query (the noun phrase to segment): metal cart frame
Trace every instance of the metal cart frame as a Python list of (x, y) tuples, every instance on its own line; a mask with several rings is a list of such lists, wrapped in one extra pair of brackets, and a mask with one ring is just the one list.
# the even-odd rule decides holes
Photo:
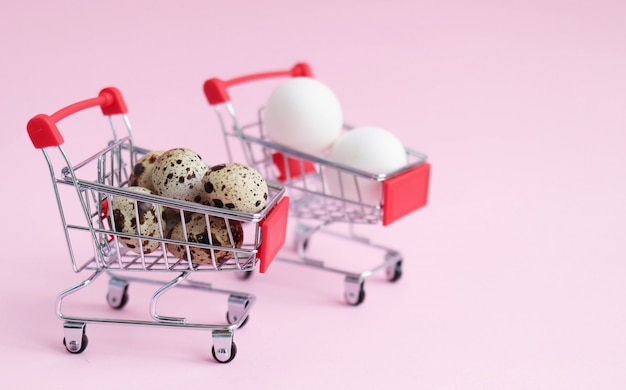
[[(203, 86), (204, 93), (210, 105), (215, 109), (229, 155), (232, 161), (234, 144), (240, 144), (246, 162), (261, 172), (268, 180), (285, 186), (291, 200), (289, 211), (290, 219), (296, 219), (295, 238), (296, 257), (280, 252), (278, 259), (345, 275), (345, 301), (351, 305), (360, 305), (364, 299), (364, 282), (366, 278), (383, 269), (389, 281), (398, 281), (402, 274), (402, 255), (396, 250), (374, 243), (370, 239), (357, 235), (354, 230), (354, 224), (381, 224), (386, 227), (401, 218), (426, 205), (430, 174), (430, 164), (424, 154), (406, 148), (408, 164), (404, 167), (388, 174), (373, 174), (330, 161), (322, 155), (312, 155), (272, 142), (265, 133), (263, 126), (263, 107), (259, 108), (254, 123), (240, 123), (229, 92), (232, 87), (268, 79), (292, 77), (314, 77), (308, 63), (298, 63), (290, 69), (252, 74), (227, 80), (216, 78), (207, 79)], [(306, 254), (312, 236), (320, 231), (351, 241), (385, 252), (383, 262), (373, 267), (357, 272), (327, 265), (326, 261), (312, 258)], [(376, 200), (367, 200), (358, 187), (364, 183), (379, 183), (379, 193)], [(337, 177), (341, 191), (337, 194), (329, 190), (328, 178), (332, 176)], [(356, 189), (356, 196), (348, 194), (344, 189), (350, 186)], [(347, 232), (339, 232), (331, 228), (340, 225), (348, 228)], [(352, 128), (344, 124), (344, 132)]]
[[(189, 328), (211, 331), (213, 341), (212, 354), (216, 361), (223, 363), (230, 362), (237, 352), (233, 339), (235, 331), (246, 323), (256, 299), (253, 294), (217, 289), (208, 283), (191, 280), (192, 275), (209, 272), (237, 272), (245, 274), (257, 269), (264, 273), (284, 243), (289, 199), (285, 195), (285, 189), (278, 185), (270, 185), (267, 206), (256, 214), (227, 210), (130, 190), (127, 186), (130, 170), (138, 159), (149, 151), (135, 146), (125, 103), (119, 89), (112, 87), (102, 90), (97, 97), (81, 101), (64, 108), (51, 115), (40, 114), (28, 121), (27, 130), (34, 147), (42, 151), (47, 162), (74, 273), (89, 272), (89, 276), (80, 282), (64, 290), (57, 296), (56, 307), (57, 316), (64, 321), (64, 344), (70, 353), (82, 353), (88, 342), (85, 330), (87, 323)], [(90, 285), (104, 274), (109, 275), (107, 302), (113, 309), (122, 309), (128, 300), (128, 287), (130, 283), (139, 282), (158, 285), (148, 304), (151, 320), (103, 318), (71, 315), (62, 312), (63, 303), (66, 298)], [(68, 116), (93, 107), (99, 107), (109, 122), (112, 132), (112, 139), (104, 148), (77, 164), (72, 163), (64, 148), (64, 139), (56, 124)], [(174, 287), (227, 295), (226, 322), (222, 324), (190, 322), (184, 317), (162, 315), (158, 310), (160, 298)], [(141, 231), (141, 224), (137, 223), (135, 233), (116, 231), (115, 216), (109, 209), (114, 197), (123, 197), (133, 202), (136, 220), (140, 221), (139, 209), (152, 206), (158, 221), (159, 234), (153, 235)], [(194, 242), (189, 240), (185, 228), (185, 217), (192, 213), (204, 214), (207, 227), (208, 241)], [(165, 209), (176, 211), (184, 233), (184, 240), (171, 239), (165, 232)], [(230, 243), (213, 242), (209, 218), (224, 218)], [(195, 263), (190, 253), (192, 249), (209, 251), (212, 260), (206, 264)], [(235, 222), (246, 228), (241, 246), (235, 242), (231, 228)], [(185, 247), (185, 254), (178, 258), (168, 252), (167, 245), (176, 245)], [(78, 218), (72, 213), (71, 202), (80, 204), (81, 212)], [(168, 281), (154, 276), (172, 273), (176, 276)], [(145, 246), (150, 242), (157, 242), (159, 248), (147, 250)], [(130, 240), (139, 246), (133, 250), (123, 244)], [(86, 250), (77, 243), (84, 243), (90, 241), (93, 248)], [(217, 257), (218, 252), (228, 256)]]

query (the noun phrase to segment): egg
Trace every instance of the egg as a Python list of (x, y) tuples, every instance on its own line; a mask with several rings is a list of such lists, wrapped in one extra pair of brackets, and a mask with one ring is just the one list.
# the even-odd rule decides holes
[[(177, 258), (187, 260), (187, 255), (186, 246), (189, 245), (189, 251), (191, 255), (191, 261), (195, 264), (212, 264), (211, 249), (193, 246), (193, 243), (211, 244), (207, 227), (205, 214), (195, 213), (190, 215), (188, 219), (185, 223), (188, 244), (179, 244), (168, 243), (167, 246), (168, 251)], [(209, 222), (212, 245), (233, 248), (241, 248), (243, 243), (243, 228), (240, 221), (229, 220), (230, 231), (232, 236), (232, 241), (229, 235), (228, 229), (224, 218), (209, 216)], [(214, 250), (215, 259), (217, 264), (221, 265), (227, 260), (234, 257), (234, 253), (230, 250)], [(182, 222), (179, 222), (172, 230), (169, 236), (172, 240), (176, 240), (185, 241)]]
[(278, 85), (271, 93), (265, 107), (264, 114), (264, 127), (269, 139), (276, 143), (281, 144), (306, 153), (317, 154), (327, 150), (341, 133), (343, 122), (343, 115), (341, 106), (337, 97), (330, 88), (318, 80), (308, 77), (295, 77), (287, 80)]
[[(407, 158), (406, 151), (401, 141), (391, 132), (383, 128), (370, 126), (356, 127), (342, 134), (332, 147), (328, 155), (328, 160), (337, 163), (376, 175), (391, 173), (407, 165)], [(382, 195), (382, 184), (377, 180), (358, 177), (356, 181), (354, 175), (348, 173), (344, 170), (325, 167), (323, 176), (330, 193), (343, 198), (372, 205), (380, 204)]]
[[(177, 209), (169, 207), (163, 207), (163, 215), (166, 222), (166, 228), (164, 231), (165, 236), (168, 237), (175, 226), (180, 223), (181, 220), (180, 209)], [(184, 212), (183, 217), (188, 214), (190, 212)]]
[[(137, 201), (137, 211), (134, 199), (121, 196), (112, 196), (110, 199), (109, 217), (113, 222), (113, 227), (115, 231), (121, 233), (140, 234), (144, 236), (154, 237), (159, 238), (163, 236), (160, 234), (166, 230), (166, 222), (162, 213), (160, 228), (158, 213), (164, 211), (152, 203)], [(127, 237), (118, 236), (119, 242), (134, 252), (141, 253), (139, 239)], [(146, 239), (141, 242), (144, 255), (148, 254), (159, 248), (161, 244), (159, 241)], [(134, 186), (127, 188), (131, 191), (147, 194), (153, 194), (153, 191), (147, 188)]]
[(180, 200), (184, 200), (192, 202), (199, 202), (202, 189), (202, 179), (209, 167), (198, 154), (192, 150), (185, 148), (175, 148), (167, 151), (160, 155), (156, 161), (152, 173), (152, 181), (156, 194)]
[(154, 187), (152, 181), (152, 175), (153, 169), (158, 158), (160, 156), (165, 152), (161, 151), (151, 151), (141, 157), (135, 164), (130, 174), (128, 182), (128, 186), (138, 186), (150, 189), (150, 190), (154, 191)]
[(212, 206), (222, 208), (252, 213), (260, 212), (264, 207), (268, 198), (268, 187), (266, 182), (260, 173), (254, 169), (246, 165), (239, 163), (226, 163), (213, 166), (207, 171), (202, 180), (203, 186), (203, 191), (201, 197), (201, 203)]

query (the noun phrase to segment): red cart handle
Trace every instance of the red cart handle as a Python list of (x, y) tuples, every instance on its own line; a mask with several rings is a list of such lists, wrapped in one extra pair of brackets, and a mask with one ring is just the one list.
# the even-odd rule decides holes
[(27, 130), (34, 147), (38, 149), (54, 146), (59, 146), (65, 142), (57, 127), (56, 123), (68, 116), (77, 112), (91, 107), (100, 106), (104, 115), (124, 114), (128, 112), (126, 105), (120, 91), (114, 87), (109, 87), (100, 91), (98, 97), (81, 101), (68, 106), (58, 111), (51, 115), (41, 114), (37, 115), (30, 120), (27, 125)]
[(206, 81), (204, 85), (204, 92), (210, 104), (213, 105), (224, 103), (231, 100), (226, 88), (245, 82), (276, 77), (313, 77), (312, 72), (308, 64), (304, 63), (298, 63), (290, 69), (285, 71), (278, 71), (257, 73), (236, 78), (227, 81), (217, 78), (213, 78)]

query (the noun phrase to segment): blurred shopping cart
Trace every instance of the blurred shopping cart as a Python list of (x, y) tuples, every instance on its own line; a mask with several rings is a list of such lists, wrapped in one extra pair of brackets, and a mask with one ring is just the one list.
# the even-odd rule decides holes
[[(397, 250), (374, 243), (369, 239), (356, 234), (353, 226), (361, 224), (380, 224), (387, 226), (410, 213), (426, 205), (430, 173), (430, 166), (425, 155), (406, 148), (408, 165), (388, 174), (373, 174), (330, 161), (322, 156), (313, 155), (278, 144), (269, 139), (264, 128), (264, 106), (255, 105), (256, 112), (247, 123), (243, 123), (235, 109), (230, 91), (231, 87), (263, 80), (290, 77), (313, 77), (310, 66), (305, 63), (298, 63), (289, 70), (258, 73), (230, 79), (211, 78), (204, 83), (204, 93), (209, 103), (216, 111), (230, 158), (234, 158), (234, 151), (239, 145), (247, 163), (255, 168), (270, 181), (285, 186), (290, 199), (289, 216), (297, 221), (295, 229), (295, 243), (296, 255), (287, 255), (285, 250), (279, 254), (278, 259), (342, 274), (345, 278), (345, 299), (348, 304), (357, 305), (363, 302), (365, 296), (364, 285), (365, 278), (383, 269), (388, 281), (397, 281), (402, 275), (403, 256)], [(356, 244), (384, 251), (383, 261), (359, 271), (331, 265), (327, 261), (313, 258), (307, 254), (312, 236), (320, 231)], [(379, 187), (378, 195), (373, 199), (366, 197), (359, 187), (376, 182)], [(338, 181), (341, 191), (330, 191), (329, 178)], [(350, 131), (350, 126), (344, 125), (344, 131)], [(357, 189), (348, 194), (347, 188)], [(340, 225), (347, 229), (333, 229)]]
[[(217, 289), (209, 283), (192, 280), (191, 276), (198, 273), (231, 271), (246, 273), (258, 268), (263, 273), (284, 243), (288, 209), (288, 198), (284, 196), (285, 189), (278, 185), (270, 185), (267, 205), (261, 212), (253, 214), (226, 210), (137, 191), (131, 191), (128, 186), (129, 173), (136, 161), (149, 151), (135, 146), (125, 103), (119, 89), (105, 87), (97, 97), (70, 105), (51, 115), (40, 114), (28, 121), (27, 130), (34, 147), (41, 150), (47, 162), (74, 273), (87, 272), (90, 276), (58, 294), (56, 305), (58, 317), (64, 321), (64, 345), (70, 353), (82, 353), (89, 342), (85, 333), (86, 323), (134, 325), (209, 330), (212, 335), (212, 354), (216, 361), (226, 363), (236, 356), (236, 346), (233, 340), (234, 331), (244, 325), (255, 302), (254, 294)], [(121, 309), (128, 301), (129, 283), (140, 282), (157, 286), (149, 302), (150, 319), (126, 319), (68, 315), (62, 309), (64, 299), (90, 285), (103, 274), (109, 275), (107, 300), (112, 309)], [(80, 162), (72, 162), (64, 147), (64, 139), (56, 124), (63, 119), (91, 107), (99, 107), (110, 123), (111, 141)], [(223, 295), (228, 298), (225, 323), (190, 322), (184, 317), (165, 315), (159, 312), (159, 299), (175, 287)], [(190, 241), (186, 233), (182, 239), (173, 239), (167, 235), (167, 227), (179, 222), (185, 230), (185, 220), (191, 215), (205, 220), (207, 228), (206, 240)], [(116, 222), (120, 215), (111, 211), (115, 199), (124, 201), (132, 207), (135, 231), (121, 230)], [(210, 221), (223, 220), (230, 242), (213, 242)], [(210, 252), (210, 259), (201, 264), (194, 262), (190, 250)], [(150, 231), (138, 222), (149, 215), (155, 219), (156, 229)], [(172, 245), (182, 248), (184, 255), (176, 257), (167, 248)], [(237, 224), (243, 226), (243, 239), (231, 228)]]

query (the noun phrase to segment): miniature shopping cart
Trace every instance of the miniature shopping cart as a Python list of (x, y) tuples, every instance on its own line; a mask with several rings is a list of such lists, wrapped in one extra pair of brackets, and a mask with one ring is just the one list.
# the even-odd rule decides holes
[[(427, 201), (430, 167), (425, 155), (406, 148), (408, 165), (389, 174), (372, 174), (330, 161), (321, 156), (310, 155), (275, 143), (268, 139), (263, 127), (264, 108), (256, 106), (247, 123), (241, 123), (240, 114), (236, 114), (231, 95), (230, 87), (249, 82), (284, 77), (314, 77), (307, 63), (299, 63), (289, 70), (253, 74), (228, 80), (213, 78), (204, 82), (204, 92), (209, 103), (216, 111), (230, 158), (233, 159), (234, 148), (239, 144), (246, 162), (257, 169), (268, 179), (285, 186), (290, 197), (289, 216), (297, 220), (295, 232), (295, 255), (286, 255), (282, 250), (277, 259), (339, 273), (345, 276), (344, 296), (348, 304), (357, 305), (364, 301), (364, 280), (379, 270), (385, 270), (388, 281), (397, 281), (402, 276), (402, 256), (398, 251), (374, 243), (370, 240), (355, 233), (354, 224), (380, 224), (386, 226), (425, 205)], [(362, 271), (354, 271), (327, 265), (326, 261), (313, 258), (307, 254), (311, 237), (318, 232), (325, 232), (357, 244), (384, 251), (384, 261)], [(364, 183), (377, 183), (379, 189), (374, 199), (367, 199), (359, 189)], [(330, 191), (328, 183), (330, 177), (339, 182), (340, 193)], [(348, 231), (339, 231), (330, 228), (341, 225)], [(352, 188), (350, 196), (343, 188)], [(350, 131), (350, 126), (344, 125), (344, 131)]]
[[(42, 150), (48, 166), (73, 269), (75, 273), (87, 272), (89, 277), (58, 294), (56, 305), (58, 317), (64, 321), (64, 345), (70, 353), (84, 352), (88, 341), (85, 331), (86, 323), (115, 324), (201, 329), (212, 331), (212, 354), (216, 361), (224, 363), (231, 361), (236, 355), (236, 346), (233, 340), (234, 331), (244, 325), (255, 302), (253, 294), (216, 289), (209, 283), (190, 279), (192, 275), (207, 272), (229, 271), (247, 273), (257, 268), (264, 273), (285, 241), (289, 197), (284, 196), (285, 189), (275, 185), (270, 185), (267, 206), (260, 212), (255, 214), (232, 211), (130, 190), (127, 185), (130, 171), (138, 159), (149, 151), (135, 146), (125, 103), (120, 92), (115, 88), (105, 88), (94, 98), (82, 101), (66, 107), (51, 115), (40, 114), (32, 118), (27, 125), (28, 134), (35, 148)], [(107, 302), (114, 309), (121, 309), (128, 302), (128, 287), (131, 282), (142, 282), (157, 286), (149, 302), (149, 319), (101, 318), (65, 314), (62, 310), (64, 299), (90, 285), (102, 274), (109, 275)], [(109, 122), (113, 139), (96, 153), (77, 163), (71, 162), (57, 124), (62, 119), (91, 107), (99, 107)], [(162, 314), (159, 301), (167, 292), (174, 291), (174, 287), (203, 292), (222, 294), (227, 297), (226, 320), (221, 324), (188, 321), (185, 317)], [(145, 216), (146, 209), (156, 210), (158, 234), (148, 234), (137, 222), (135, 232), (119, 231), (115, 222), (116, 215), (108, 210), (116, 197), (124, 198), (133, 204), (136, 222)], [(190, 242), (186, 233), (181, 240), (167, 238), (165, 209), (185, 227), (184, 219), (192, 215), (202, 215), (208, 227), (207, 240)], [(227, 228), (230, 242), (217, 243), (212, 240), (210, 218), (222, 218)], [(193, 261), (192, 250), (207, 250), (211, 255), (210, 260), (200, 265)], [(233, 236), (230, 223), (242, 223), (244, 236), (240, 246)], [(184, 248), (185, 255), (177, 257), (168, 252), (169, 244)], [(216, 253), (229, 255), (218, 257)]]

